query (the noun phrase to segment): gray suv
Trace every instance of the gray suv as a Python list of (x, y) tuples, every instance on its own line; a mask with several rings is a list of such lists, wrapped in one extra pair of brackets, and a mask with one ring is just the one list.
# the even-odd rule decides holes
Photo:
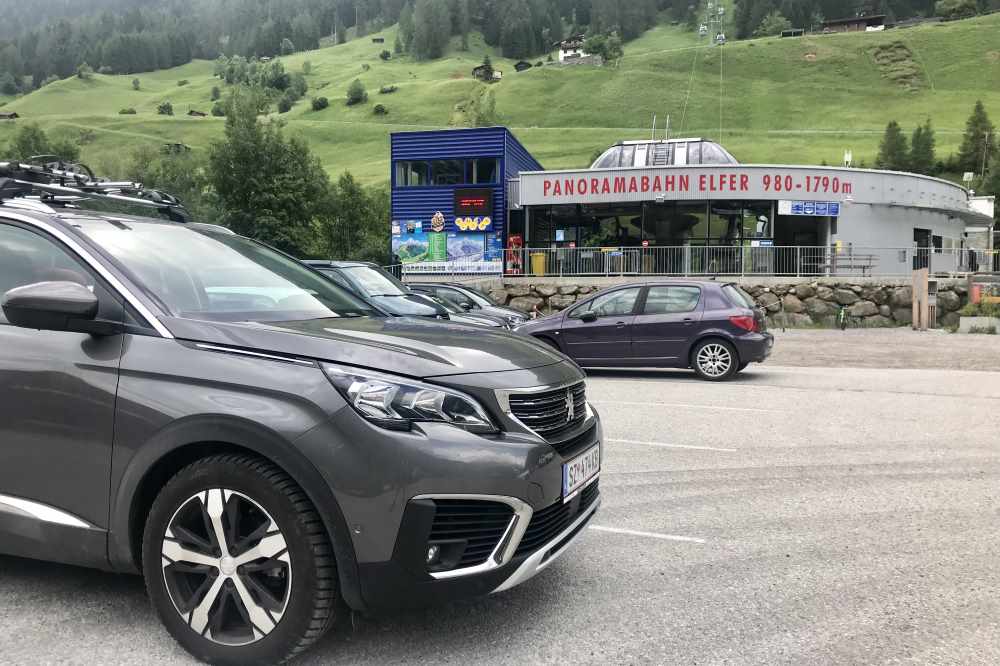
[(508, 590), (553, 564), (598, 510), (602, 430), (587, 400), (583, 373), (563, 355), (530, 338), (428, 320), (375, 317), (363, 302), (295, 259), (221, 228), (86, 211), (15, 200), (0, 205), (0, 552), (144, 575), (152, 603), (169, 632), (198, 659), (221, 664), (268, 664), (286, 661), (317, 640), (345, 608), (373, 612)]

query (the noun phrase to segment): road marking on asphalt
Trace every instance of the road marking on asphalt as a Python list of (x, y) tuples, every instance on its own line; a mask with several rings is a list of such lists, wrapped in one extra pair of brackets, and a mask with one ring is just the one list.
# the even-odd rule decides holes
[(699, 538), (657, 533), (632, 530), (592, 525), (588, 529), (617, 534), (643, 537), (664, 540), (686, 542), (704, 544), (707, 540)]
[(781, 410), (758, 408), (734, 407), (714, 405), (679, 403), (645, 402), (592, 400), (589, 402), (600, 405), (651, 406), (700, 409), (730, 411), (752, 412), (763, 413), (781, 413)]
[(604, 441), (611, 443), (619, 443), (645, 445), (655, 447), (681, 449), (698, 450), (722, 452), (736, 452), (738, 449), (723, 448), (689, 445), (634, 440), (609, 438)]

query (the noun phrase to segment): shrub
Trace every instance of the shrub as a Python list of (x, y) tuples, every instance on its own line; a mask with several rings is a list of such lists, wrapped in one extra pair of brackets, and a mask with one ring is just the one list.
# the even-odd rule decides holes
[(140, 80), (138, 78), (134, 78), (132, 81), (132, 86), (133, 90), (138, 91), (140, 90), (141, 84)]
[(136, 114), (136, 110), (131, 107), (127, 107), (129, 108), (124, 108), (117, 112), (121, 115), (134, 115)]
[(390, 51), (386, 50), (382, 50), (379, 55), (379, 56), (383, 61), (387, 61), (391, 59), (392, 55)]
[(390, 94), (396, 92), (398, 89), (398, 87), (394, 85), (390, 85), (388, 86), (384, 86), (379, 89), (379, 94)]
[(329, 100), (325, 97), (320, 97), (311, 99), (311, 106), (313, 111), (319, 111), (324, 109), (329, 106)]
[(50, 75), (43, 80), (42, 87), (43, 87), (60, 80), (58, 76), (54, 75)]
[(91, 79), (95, 71), (85, 62), (77, 66), (76, 72), (76, 76), (80, 79), (84, 80)]
[(216, 101), (220, 99), (221, 95), (221, 89), (217, 86), (213, 86), (211, 90), (211, 101)]
[(312, 70), (312, 66), (311, 61), (307, 60), (308, 61), (303, 62), (301, 70), (304, 75), (309, 75)]
[(158, 105), (157, 110), (158, 115), (166, 115), (170, 116), (174, 115), (173, 112), (173, 108), (171, 102), (165, 101)]
[(372, 112), (376, 115), (388, 115), (388, 110), (385, 106), (381, 104), (376, 104)]
[(177, 86), (181, 87), (189, 84), (189, 80), (185, 79), (177, 81)]
[(215, 117), (226, 117), (226, 107), (222, 102), (218, 101), (211, 107), (211, 115)]
[(293, 105), (293, 101), (288, 95), (284, 95), (279, 101), (277, 107), (279, 113), (286, 113), (291, 110)]
[(367, 101), (368, 95), (364, 85), (359, 79), (355, 79), (350, 85), (347, 92), (347, 105), (349, 106), (359, 104)]
[(98, 70), (98, 73), (105, 75), (111, 74), (113, 72), (112, 68), (106, 65), (103, 65), (105, 66), (101, 66)]
[(959, 311), (960, 316), (971, 317), (1000, 317), (1000, 304), (986, 303), (972, 303), (970, 302)]

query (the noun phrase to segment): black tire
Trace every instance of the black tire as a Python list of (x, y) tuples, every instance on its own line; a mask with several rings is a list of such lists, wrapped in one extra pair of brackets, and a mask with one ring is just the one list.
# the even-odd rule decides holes
[(734, 347), (723, 339), (712, 338), (699, 342), (694, 348), (691, 355), (691, 366), (700, 378), (710, 381), (725, 381), (734, 377), (739, 370), (740, 360)]
[[(208, 663), (238, 666), (283, 663), (306, 649), (329, 629), (343, 603), (339, 598), (333, 549), (321, 519), (306, 495), (288, 475), (269, 462), (249, 455), (229, 454), (204, 458), (179, 471), (159, 492), (146, 522), (142, 547), (143, 571), (151, 602), (170, 634), (193, 656)], [(204, 564), (186, 564), (191, 556), (206, 559), (223, 554), (218, 546), (220, 531), (234, 557), (219, 559), (214, 567)], [(241, 564), (240, 558), (271, 550), (278, 551)], [(240, 600), (248, 598), (255, 602), (252, 606)], [(205, 602), (210, 593), (216, 601)], [(205, 627), (201, 633), (191, 625)], [(209, 515), (220, 514), (216, 522)]]

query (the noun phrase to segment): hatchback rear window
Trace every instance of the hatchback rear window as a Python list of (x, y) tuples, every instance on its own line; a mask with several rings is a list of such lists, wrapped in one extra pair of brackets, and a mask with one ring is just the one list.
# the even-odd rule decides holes
[(744, 307), (750, 309), (755, 309), (756, 305), (754, 300), (748, 293), (738, 286), (729, 284), (723, 286), (723, 290), (732, 304), (737, 307)]

